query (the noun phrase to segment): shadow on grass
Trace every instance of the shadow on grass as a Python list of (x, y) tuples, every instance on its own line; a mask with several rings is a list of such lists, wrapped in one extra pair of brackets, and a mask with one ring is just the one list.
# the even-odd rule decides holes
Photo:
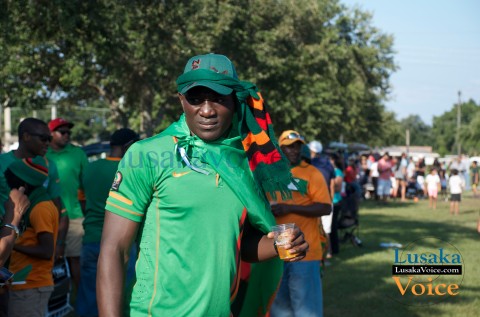
[[(363, 247), (359, 248), (347, 243), (341, 245), (340, 254), (334, 256), (331, 260), (331, 265), (325, 269), (324, 284), (324, 298), (325, 316), (426, 316), (445, 315), (444, 306), (436, 305), (442, 303), (453, 304), (457, 307), (472, 303), (477, 300), (475, 295), (480, 291), (480, 287), (472, 286), (459, 286), (463, 296), (438, 296), (434, 298), (425, 296), (414, 296), (409, 290), (404, 296), (400, 295), (399, 290), (392, 277), (392, 265), (394, 261), (394, 249), (383, 249), (378, 245), (382, 242), (395, 242), (407, 245), (413, 241), (426, 237), (435, 237), (444, 241), (454, 241), (459, 237), (473, 241), (478, 241), (478, 234), (474, 232), (460, 232), (458, 226), (447, 222), (443, 223), (435, 219), (430, 220), (426, 217), (419, 219), (407, 219), (403, 216), (394, 213), (386, 215), (376, 213), (370, 214), (366, 213), (360, 215), (360, 238), (363, 242)], [(432, 240), (421, 240), (422, 247), (435, 248), (441, 247)], [(406, 275), (402, 279), (402, 286), (406, 285)], [(396, 208), (393, 204), (387, 208)], [(468, 266), (475, 263), (464, 263)], [(405, 208), (405, 202), (400, 205)], [(442, 280), (447, 277), (441, 276)]]
[(410, 200), (408, 200), (404, 202), (398, 201), (394, 201), (390, 200), (386, 202), (377, 201), (373, 200), (364, 200), (360, 202), (360, 208), (366, 208), (371, 210), (374, 209), (396, 208), (408, 208), (415, 205), (416, 203)]
[(480, 215), (480, 208), (478, 209), (473, 209), (461, 210), (460, 208), (460, 214), (467, 214), (476, 213)]

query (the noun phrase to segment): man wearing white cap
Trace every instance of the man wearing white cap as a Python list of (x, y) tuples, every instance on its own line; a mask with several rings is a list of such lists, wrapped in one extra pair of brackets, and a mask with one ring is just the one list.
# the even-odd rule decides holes
[(333, 182), (335, 175), (334, 169), (328, 157), (322, 154), (323, 150), (322, 142), (315, 140), (308, 143), (308, 148), (310, 149), (311, 159), (311, 164), (317, 168), (321, 172), (324, 177), (326, 182), (329, 186), (330, 193), (334, 192), (333, 191), (333, 186), (334, 186)]
[[(308, 148), (310, 149), (311, 157), (311, 164), (319, 170), (322, 174), (328, 186), (330, 194), (333, 200), (333, 195), (335, 192), (335, 170), (327, 156), (322, 154), (323, 149), (322, 142), (315, 140), (308, 143)], [(322, 217), (322, 222), (323, 228), (328, 238), (331, 233), (333, 211), (328, 215)], [(328, 247), (327, 258), (331, 258), (331, 250), (330, 241), (328, 241)]]

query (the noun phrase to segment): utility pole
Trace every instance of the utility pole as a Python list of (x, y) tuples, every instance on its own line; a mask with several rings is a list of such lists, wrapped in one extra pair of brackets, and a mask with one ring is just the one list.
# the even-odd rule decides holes
[(461, 119), (461, 91), (458, 91), (458, 96), (457, 115), (457, 131), (456, 135), (457, 151), (457, 155), (460, 156), (461, 154), (461, 144), (460, 137)]
[(409, 156), (410, 140), (410, 130), (408, 129), (406, 129), (406, 153), (408, 159)]
[(12, 143), (11, 132), (11, 107), (5, 107), (4, 110), (4, 145), (5, 145), (7, 149), (9, 149), (13, 142)]
[(53, 120), (57, 118), (57, 108), (56, 104), (52, 104), (51, 109), (51, 120)]

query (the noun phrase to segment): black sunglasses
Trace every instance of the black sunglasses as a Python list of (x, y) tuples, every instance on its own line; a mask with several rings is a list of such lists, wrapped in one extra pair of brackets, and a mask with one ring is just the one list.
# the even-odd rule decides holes
[(29, 132), (30, 135), (39, 137), (39, 139), (43, 142), (48, 142), (46, 141), (50, 142), (52, 141), (52, 137), (51, 135), (39, 134), (35, 133), (31, 133)]
[(188, 92), (183, 95), (190, 105), (199, 105), (203, 103), (207, 100), (215, 103), (224, 104), (228, 96), (222, 95), (215, 93), (204, 94), (202, 93), (191, 93), (189, 94)]
[(70, 135), (73, 133), (69, 130), (61, 130), (63, 131), (59, 130), (54, 131), (57, 132), (61, 134), (61, 135), (65, 135), (66, 134)]

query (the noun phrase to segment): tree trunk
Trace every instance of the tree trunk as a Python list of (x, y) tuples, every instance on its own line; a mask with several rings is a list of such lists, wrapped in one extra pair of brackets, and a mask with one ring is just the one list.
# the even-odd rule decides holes
[(146, 88), (143, 97), (142, 95), (141, 112), (141, 125), (140, 129), (148, 138), (154, 134), (154, 130), (153, 107), (153, 94), (150, 89)]

